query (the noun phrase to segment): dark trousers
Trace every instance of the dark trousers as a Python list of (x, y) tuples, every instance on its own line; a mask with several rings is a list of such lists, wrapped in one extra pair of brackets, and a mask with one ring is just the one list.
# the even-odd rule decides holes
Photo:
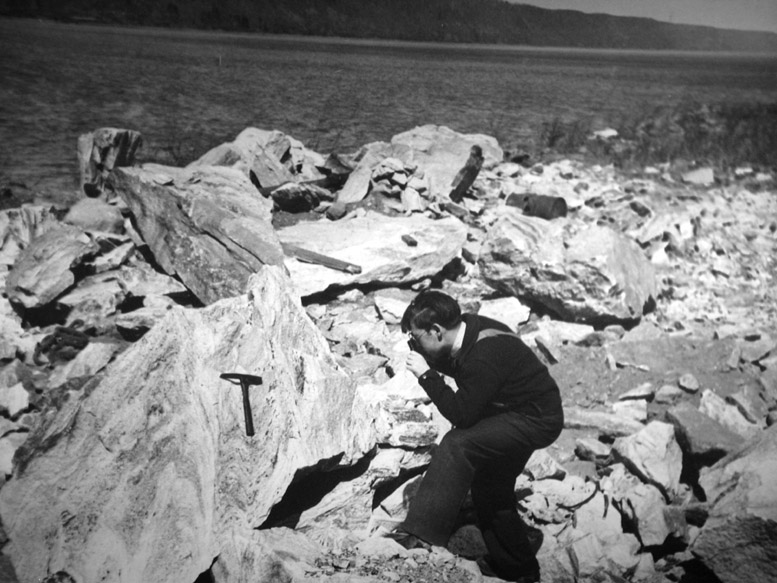
[(495, 570), (504, 577), (510, 577), (539, 568), (528, 539), (526, 526), (517, 513), (514, 494), (515, 482), (534, 450), (548, 446), (557, 438), (563, 425), (562, 413), (548, 419), (534, 419), (515, 412), (506, 412), (480, 421), (472, 427), (463, 429), (455, 428), (446, 434), (433, 454), (430, 465), (412, 501), (403, 526), (405, 530), (434, 545), (445, 546), (451, 536), (462, 501), (470, 489), (480, 527)]

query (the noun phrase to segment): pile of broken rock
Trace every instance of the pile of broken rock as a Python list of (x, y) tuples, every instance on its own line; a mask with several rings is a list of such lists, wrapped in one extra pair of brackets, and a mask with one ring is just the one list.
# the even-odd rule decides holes
[[(416, 290), (435, 285), (456, 296), (467, 309), (504, 320), (544, 359), (563, 390), (566, 426), (557, 444), (535, 454), (516, 484), (519, 511), (543, 535), (539, 555), (544, 581), (770, 581), (777, 547), (777, 428), (777, 291), (777, 199), (773, 184), (760, 177), (758, 189), (743, 179), (703, 187), (648, 174), (635, 178), (567, 159), (528, 167), (504, 161), (496, 139), (425, 125), (347, 156), (326, 159), (283, 133), (250, 128), (184, 168), (132, 164), (139, 135), (107, 128), (79, 140), (85, 197), (69, 208), (33, 204), (0, 212), (0, 368), (0, 516), (2, 520), (0, 580), (37, 581), (464, 581), (484, 580), (473, 561), (484, 549), (467, 504), (448, 548), (407, 551), (380, 534), (400, 522), (436, 442), (449, 427), (402, 364), (408, 349), (398, 321)], [(473, 144), (484, 152), (483, 169), (463, 200), (453, 203), (447, 195)], [(246, 435), (241, 392), (219, 375), (239, 370), (262, 378), (248, 390), (255, 435)], [(547, 221), (508, 201), (538, 196), (563, 199), (566, 214)]]

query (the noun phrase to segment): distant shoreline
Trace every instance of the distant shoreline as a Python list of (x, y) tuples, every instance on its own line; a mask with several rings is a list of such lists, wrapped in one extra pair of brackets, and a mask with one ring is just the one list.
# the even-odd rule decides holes
[(461, 49), (502, 52), (516, 52), (538, 54), (578, 54), (582, 56), (611, 55), (621, 55), (638, 57), (642, 55), (653, 58), (658, 55), (667, 57), (700, 58), (711, 57), (727, 59), (756, 59), (777, 60), (777, 52), (720, 51), (700, 50), (605, 48), (560, 46), (547, 46), (520, 44), (505, 44), (458, 42), (448, 42), (355, 37), (327, 36), (220, 30), (209, 30), (197, 28), (136, 25), (125, 23), (110, 23), (86, 20), (59, 20), (55, 19), (0, 15), (0, 21), (21, 20), (59, 26), (83, 28), (92, 28), (101, 30), (114, 29), (128, 30), (151, 35), (177, 35), (183, 38), (191, 39), (213, 37), (224, 38), (249, 39), (253, 38), (283, 42), (353, 46), (371, 46), (401, 48), (436, 49), (442, 50)]

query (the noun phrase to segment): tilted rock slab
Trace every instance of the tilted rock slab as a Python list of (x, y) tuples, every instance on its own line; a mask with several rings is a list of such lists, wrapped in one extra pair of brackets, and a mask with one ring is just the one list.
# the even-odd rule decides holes
[[(195, 580), (217, 558), (236, 581), (259, 580), (255, 571), (232, 546), (235, 537), (253, 539), (252, 531), (263, 523), (298, 471), (325, 463), (327, 467), (350, 463), (363, 453), (352, 446), (351, 409), (355, 390), (345, 373), (338, 368), (327, 344), (290, 291), (288, 279), (278, 267), (268, 267), (252, 279), (250, 293), (199, 310), (177, 308), (78, 393), (72, 394), (59, 411), (49, 411), (23, 448), (13, 477), (0, 491), (0, 516), (10, 542), (4, 547), (23, 583), (36, 582), (61, 569), (78, 581), (178, 583)], [(256, 434), (246, 436), (240, 387), (219, 378), (219, 374), (241, 369), (262, 377), (263, 384), (249, 388)]]
[(191, 170), (147, 165), (141, 168), (117, 169), (110, 175), (113, 186), (126, 203), (135, 218), (138, 229), (159, 264), (168, 274), (178, 276), (185, 286), (204, 304), (245, 293), (248, 277), (266, 265), (281, 265), (284, 257), (270, 219), (272, 203), (262, 197), (244, 175), (232, 168), (198, 167)]
[(46, 305), (75, 284), (75, 275), (72, 269), (82, 263), (88, 256), (96, 254), (99, 250), (97, 246), (89, 236), (80, 229), (69, 225), (62, 224), (47, 231), (37, 238), (18, 256), (6, 281), (6, 292), (10, 301), (28, 308), (34, 308)]
[(613, 445), (613, 450), (616, 460), (621, 461), (634, 473), (647, 483), (657, 486), (669, 500), (679, 491), (679, 484), (682, 467), (682, 452), (675, 438), (674, 427), (670, 424), (659, 421), (652, 421), (640, 431), (630, 436), (616, 439)]
[[(397, 284), (412, 282), (437, 274), (452, 260), (458, 256), (466, 240), (467, 228), (461, 221), (451, 217), (439, 220), (430, 219), (420, 215), (398, 218), (392, 218), (370, 211), (365, 216), (337, 222), (325, 220), (302, 223), (277, 231), (282, 243), (287, 243), (360, 266), (361, 274), (352, 274), (290, 258), (285, 263), (302, 297), (327, 290), (331, 286), (343, 286), (368, 283)], [(417, 246), (408, 246), (402, 239), (402, 235), (410, 235), (418, 242)]]
[(416, 176), (422, 175), (428, 186), (430, 197), (447, 198), (451, 190), (453, 180), (469, 158), (471, 146), (476, 145), (481, 147), (484, 157), (484, 167), (496, 164), (502, 161), (503, 153), (495, 138), (481, 134), (461, 134), (445, 126), (424, 125), (394, 136), (390, 143), (378, 142), (369, 144), (358, 154), (356, 167), (337, 196), (338, 202), (349, 203), (358, 202), (367, 195), (373, 168), (379, 165), (385, 158), (395, 158), (407, 165), (417, 167)]
[(777, 581), (775, 566), (777, 559), (777, 464), (777, 426), (773, 425), (742, 449), (725, 457), (712, 467), (702, 471), (700, 483), (710, 504), (709, 516), (690, 550), (697, 556), (725, 583), (738, 583), (742, 581), (757, 581), (772, 582)]
[(567, 321), (583, 321), (599, 319), (632, 320), (640, 318), (657, 295), (654, 269), (636, 244), (612, 229), (598, 226), (579, 226), (563, 220), (548, 221), (523, 215), (519, 209), (503, 207), (495, 211), (495, 220), (488, 229), (478, 262), (484, 280), (495, 289), (545, 305)]

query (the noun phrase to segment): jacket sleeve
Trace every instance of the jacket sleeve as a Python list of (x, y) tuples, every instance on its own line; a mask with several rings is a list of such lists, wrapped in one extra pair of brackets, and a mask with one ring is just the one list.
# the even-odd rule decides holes
[(487, 363), (484, 359), (478, 358), (469, 361), (456, 376), (458, 391), (454, 392), (434, 370), (424, 374), (419, 380), (420, 384), (442, 415), (456, 427), (465, 428), (473, 425), (482, 418), (485, 407), (493, 401), (502, 385), (503, 381), (495, 368)]

